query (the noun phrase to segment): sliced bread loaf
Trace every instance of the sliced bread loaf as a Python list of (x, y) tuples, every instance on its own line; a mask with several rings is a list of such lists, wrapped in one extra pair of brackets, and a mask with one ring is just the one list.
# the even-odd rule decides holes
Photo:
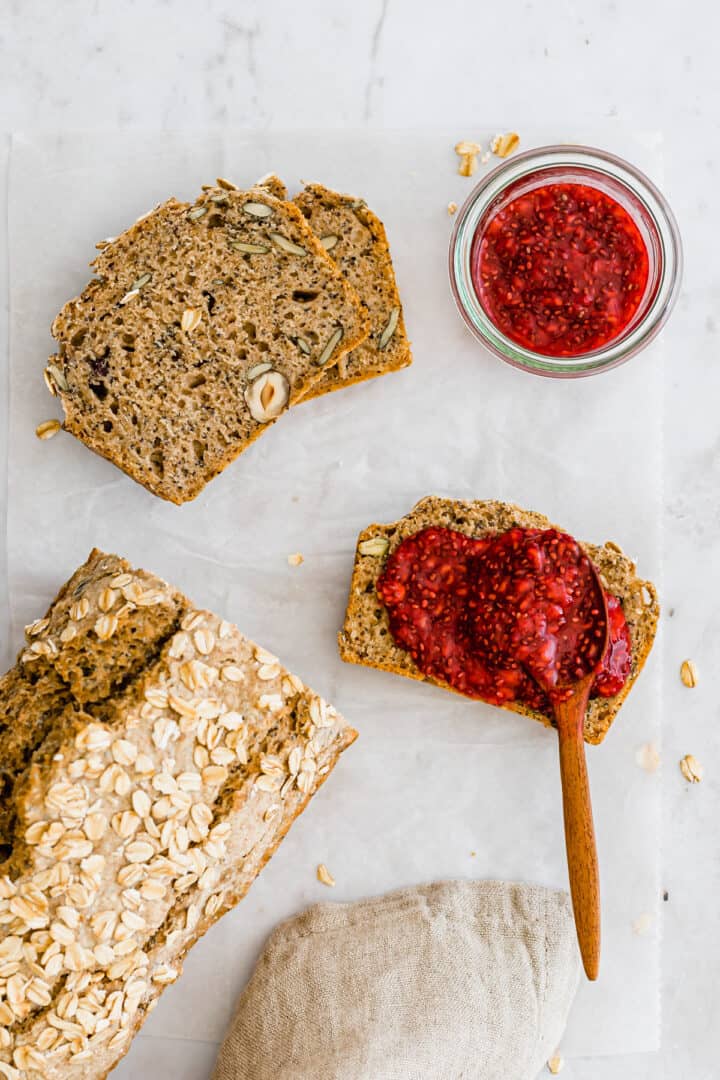
[(320, 380), (309, 387), (305, 396), (310, 398), (408, 366), (413, 361), (384, 225), (361, 199), (333, 191), (318, 184), (309, 184), (294, 200), (318, 237), (367, 308), (370, 318), (370, 334), (363, 343), (328, 366)]
[[(431, 496), (422, 500), (402, 520), (386, 525), (372, 524), (359, 536), (345, 622), (338, 639), (342, 660), (378, 668), (451, 688), (419, 671), (408, 653), (394, 644), (386, 611), (377, 594), (377, 582), (389, 554), (406, 538), (430, 526), (442, 526), (473, 537), (505, 532), (514, 527), (542, 529), (558, 528), (540, 514), (497, 501), (458, 501)], [(585, 739), (590, 743), (601, 743), (643, 666), (653, 644), (659, 615), (659, 606), (654, 586), (636, 575), (635, 564), (611, 541), (602, 546), (586, 543), (581, 545), (599, 572), (604, 587), (620, 600), (630, 633), (632, 650), (632, 664), (629, 678), (620, 692), (612, 697), (596, 697), (590, 701), (585, 722)], [(512, 702), (505, 707), (551, 725), (551, 718), (518, 702)]]
[[(17, 769), (13, 790), (6, 798), (5, 860), (0, 867), (0, 1074), (63, 1080), (100, 1080), (117, 1064), (165, 986), (178, 979), (186, 951), (246, 890), (356, 734), (335, 711), (271, 656), (213, 613), (197, 610), (176, 589), (112, 556), (96, 551), (66, 586), (45, 617), (27, 629), (28, 645), (16, 667), (1, 684), (3, 715), (16, 730), (20, 751), (0, 749), (0, 765)], [(74, 670), (80, 653), (100, 671), (91, 688), (80, 694), (58, 672)], [(38, 717), (17, 687), (32, 676), (41, 695)], [(135, 653), (128, 666), (128, 638), (144, 643), (145, 656)]]
[(319, 379), (323, 368), (367, 337), (368, 320), (353, 289), (343, 278), (298, 209), (259, 187), (244, 192), (223, 184), (205, 189), (193, 206), (170, 199), (105, 246), (92, 264), (98, 277), (59, 313), (51, 329), (60, 346), (46, 371), (47, 386), (62, 400), (66, 429), (156, 494), (177, 504), (189, 500)]

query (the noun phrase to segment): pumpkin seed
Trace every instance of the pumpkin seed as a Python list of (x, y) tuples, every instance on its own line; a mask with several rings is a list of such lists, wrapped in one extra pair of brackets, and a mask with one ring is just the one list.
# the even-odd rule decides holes
[(245, 213), (256, 218), (266, 218), (272, 215), (273, 211), (272, 207), (268, 206), (267, 204), (249, 201), (243, 204), (242, 208)]
[(143, 273), (132, 285), (130, 291), (137, 291), (139, 290), (150, 281), (152, 277), (152, 273)]
[(316, 362), (321, 367), (327, 364), (340, 341), (341, 341), (344, 332), (342, 327), (338, 327), (338, 329), (331, 335)]
[(321, 237), (320, 241), (324, 248), (328, 251), (332, 250), (339, 241), (339, 236), (332, 234), (330, 234), (325, 236)]
[(378, 344), (379, 351), (384, 350), (389, 343), (394, 334), (397, 327), (400, 314), (400, 308), (395, 306), (391, 311), (386, 325), (381, 334)]
[(272, 370), (272, 363), (263, 363), (253, 366), (247, 373), (247, 379), (252, 380), (269, 371)]
[(203, 216), (208, 212), (208, 208), (205, 206), (198, 206), (190, 210), (187, 215), (190, 220), (197, 220)]
[(303, 257), (307, 255), (306, 249), (294, 243), (279, 233), (272, 232), (268, 234), (270, 238), (276, 246), (285, 252)]
[(249, 243), (241, 241), (231, 241), (229, 245), (231, 249), (249, 254), (265, 254), (270, 251), (270, 247), (266, 245)]

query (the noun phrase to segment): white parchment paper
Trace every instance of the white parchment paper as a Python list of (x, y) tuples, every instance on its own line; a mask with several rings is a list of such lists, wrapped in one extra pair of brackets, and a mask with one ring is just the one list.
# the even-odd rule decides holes
[[(265, 937), (277, 922), (316, 900), (359, 898), (411, 883), (454, 876), (512, 878), (566, 886), (556, 735), (531, 721), (387, 674), (341, 664), (334, 639), (343, 615), (357, 532), (369, 522), (396, 519), (426, 494), (505, 499), (542, 511), (582, 539), (618, 541), (649, 578), (659, 576), (659, 543), (662, 356), (659, 342), (623, 368), (595, 378), (564, 382), (522, 374), (484, 353), (468, 334), (454, 310), (447, 283), (448, 201), (463, 202), (472, 183), (456, 175), (455, 134), (332, 132), (21, 137), (13, 139), (10, 174), (11, 360), (8, 553), (13, 640), (19, 644), (23, 624), (36, 616), (93, 545), (122, 554), (179, 585), (198, 602), (225, 614), (341, 708), (362, 734), (241, 904), (205, 937), (188, 958), (184, 977), (166, 992), (144, 1031), (159, 1036), (218, 1041)], [(201, 183), (221, 175), (245, 185), (274, 168), (296, 189), (302, 176), (363, 195), (386, 222), (416, 359), (411, 369), (293, 409), (193, 503), (181, 508), (162, 503), (67, 435), (39, 443), (34, 426), (60, 411), (43, 386), (42, 369), (53, 344), (47, 328), (64, 301), (84, 286), (96, 241), (121, 229), (171, 193), (192, 200)], [(658, 1049), (659, 1026), (657, 916), (660, 777), (642, 772), (634, 761), (637, 745), (661, 738), (657, 648), (603, 747), (588, 750), (603, 886), (603, 958), (600, 982), (581, 986), (565, 1043), (565, 1056), (631, 1053)], [(655, 139), (617, 138), (604, 141), (658, 178), (658, 148)], [(583, 133), (545, 130), (523, 145), (583, 138)], [(315, 880), (315, 866), (323, 861), (338, 881), (332, 894)], [(644, 912), (654, 916), (649, 931), (639, 936), (632, 924)], [(299, 568), (288, 567), (286, 555), (299, 550), (306, 558)]]

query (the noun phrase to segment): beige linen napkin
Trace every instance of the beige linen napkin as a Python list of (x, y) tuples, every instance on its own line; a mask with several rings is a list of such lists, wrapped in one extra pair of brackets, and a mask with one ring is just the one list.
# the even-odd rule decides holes
[(533, 1080), (560, 1041), (578, 982), (579, 960), (570, 901), (567, 894), (539, 887), (497, 882), (448, 881), (398, 891), (383, 897), (345, 904), (321, 903), (278, 927), (273, 933), (242, 996), (218, 1059), (212, 1080)]

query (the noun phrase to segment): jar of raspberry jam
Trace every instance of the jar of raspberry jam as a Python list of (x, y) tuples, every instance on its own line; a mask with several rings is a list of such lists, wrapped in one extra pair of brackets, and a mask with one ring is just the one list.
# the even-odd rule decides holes
[(622, 364), (651, 341), (668, 318), (679, 289), (682, 266), (681, 242), (675, 219), (661, 194), (643, 174), (626, 162), (603, 151), (577, 146), (557, 146), (528, 151), (503, 162), (478, 184), (458, 215), (450, 246), (450, 280), (457, 307), (472, 333), (492, 352), (517, 367), (554, 377), (577, 377), (596, 373)]

